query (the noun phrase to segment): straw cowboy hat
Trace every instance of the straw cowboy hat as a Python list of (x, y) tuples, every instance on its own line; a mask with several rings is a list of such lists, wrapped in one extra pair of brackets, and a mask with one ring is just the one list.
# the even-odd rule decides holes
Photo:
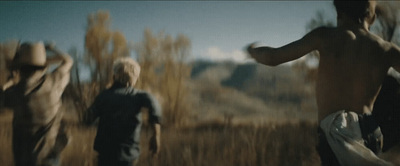
[(26, 66), (45, 67), (46, 65), (46, 49), (43, 43), (44, 42), (40, 42), (32, 43), (28, 42), (24, 43), (19, 47), (13, 60), (13, 66), (17, 67)]

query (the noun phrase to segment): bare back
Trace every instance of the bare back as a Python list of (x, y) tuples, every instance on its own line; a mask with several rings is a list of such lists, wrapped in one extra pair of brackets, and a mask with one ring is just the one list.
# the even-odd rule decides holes
[[(66, 86), (69, 81), (69, 73), (63, 74), (63, 76), (58, 73), (53, 73), (43, 76), (38, 82), (33, 85), (27, 85), (24, 83), (20, 83), (8, 91), (10, 98), (8, 103), (14, 110), (14, 120), (15, 124), (19, 124), (23, 126), (36, 126), (40, 127), (48, 124), (55, 118), (56, 114), (59, 114), (59, 110), (62, 104), (61, 101), (61, 96)], [(29, 93), (26, 92), (29, 90)]]
[(316, 84), (316, 94), (319, 113), (319, 120), (334, 112), (341, 110), (353, 111), (360, 114), (372, 110), (373, 104), (383, 81), (391, 64), (391, 59), (389, 54), (393, 44), (388, 43), (364, 30), (360, 29), (354, 30), (347, 30), (339, 28), (324, 28), (320, 33), (321, 44), (318, 49), (320, 53), (320, 57), (318, 78)]
[(340, 27), (336, 28), (328, 28), (322, 27), (314, 30), (309, 33), (302, 38), (279, 48), (266, 47), (259, 47), (255, 48), (253, 44), (249, 45), (247, 49), (250, 55), (258, 62), (270, 66), (274, 66), (297, 59), (315, 50), (319, 51), (320, 57), (318, 75), (316, 86), (316, 96), (317, 100), (319, 121), (323, 119), (331, 113), (343, 110), (355, 112), (360, 114), (371, 111), (376, 97), (379, 91), (384, 78), (387, 74), (388, 69), (392, 67), (400, 72), (400, 48), (393, 44), (385, 41), (362, 28), (344, 29)]
[[(16, 165), (32, 165), (31, 163), (35, 162), (39, 165), (53, 155), (59, 155), (65, 146), (68, 140), (64, 132), (64, 128), (61, 124), (62, 116), (62, 112), (60, 108), (62, 104), (61, 96), (69, 80), (69, 73), (63, 73), (58, 70), (43, 77), (36, 83), (31, 85), (21, 82), (6, 91), (6, 101), (8, 106), (14, 110), (13, 123), (13, 150), (15, 158), (18, 159)], [(33, 153), (35, 156), (31, 157)]]

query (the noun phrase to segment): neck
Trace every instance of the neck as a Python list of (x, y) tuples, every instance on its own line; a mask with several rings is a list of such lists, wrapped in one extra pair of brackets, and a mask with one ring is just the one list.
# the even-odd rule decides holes
[(369, 31), (370, 24), (369, 24), (365, 21), (361, 22), (363, 23), (358, 23), (354, 21), (349, 19), (350, 18), (344, 18), (342, 19), (337, 19), (337, 27), (341, 27), (342, 28), (355, 30), (356, 29), (361, 29), (367, 31)]
[(115, 81), (113, 84), (113, 87), (119, 87), (117, 88), (122, 87), (131, 87), (129, 85), (120, 83), (120, 82)]

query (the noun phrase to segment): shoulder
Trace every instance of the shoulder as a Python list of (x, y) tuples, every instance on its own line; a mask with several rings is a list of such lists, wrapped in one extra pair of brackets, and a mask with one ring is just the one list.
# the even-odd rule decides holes
[(400, 48), (395, 44), (391, 42), (389, 42), (374, 34), (370, 33), (369, 33), (368, 37), (372, 43), (376, 46), (382, 51), (389, 54), (396, 53), (400, 51)]
[(95, 102), (100, 103), (108, 99), (113, 98), (111, 95), (112, 95), (112, 90), (110, 89), (106, 89), (102, 91), (95, 97)]
[(321, 26), (323, 27), (319, 27), (315, 29), (314, 29), (305, 35), (302, 39), (303, 40), (314, 43), (315, 45), (319, 45), (327, 41), (332, 39), (333, 36), (337, 36), (338, 32), (337, 28), (327, 27)]
[(63, 89), (67, 86), (70, 80), (70, 75), (69, 73), (65, 73), (58, 71), (54, 71), (52, 72), (47, 74), (46, 79), (48, 81), (56, 88)]
[(116, 94), (123, 95), (129, 98), (134, 98), (136, 100), (140, 100), (149, 98), (150, 94), (146, 91), (145, 90), (137, 89), (133, 87), (130, 87), (114, 88), (113, 87), (109, 89), (104, 91), (104, 95), (112, 93), (112, 94)]
[(137, 96), (144, 102), (146, 103), (150, 103), (155, 104), (153, 103), (158, 103), (158, 97), (160, 96), (155, 96), (155, 95), (147, 91), (143, 90), (137, 90), (136, 95)]
[(400, 57), (400, 47), (393, 43), (387, 42), (382, 44), (385, 52), (387, 52), (387, 53), (390, 58), (394, 58), (399, 59)]
[(307, 37), (321, 38), (325, 37), (334, 33), (337, 33), (337, 28), (335, 28), (322, 26), (317, 28), (316, 28), (311, 31), (304, 36)]
[(332, 37), (330, 37), (334, 32), (335, 34), (335, 30), (334, 28), (326, 27), (319, 27), (315, 29), (314, 29), (306, 34), (304, 37), (297, 41), (297, 42), (301, 44), (301, 46), (307, 46), (312, 47), (313, 50), (318, 50), (324, 47), (324, 45), (323, 44), (327, 42)]
[(134, 91), (135, 95), (141, 98), (147, 99), (151, 98), (151, 94), (148, 92), (144, 90), (136, 89)]
[(383, 40), (382, 38), (376, 35), (372, 34), (371, 33), (368, 37), (371, 39), (372, 43), (372, 44), (368, 46), (379, 55), (386, 63), (391, 65), (392, 66), (399, 66), (400, 64), (400, 47), (395, 44), (394, 43)]
[(320, 33), (331, 32), (337, 29), (338, 28), (331, 27), (321, 26), (317, 28), (316, 28), (309, 32), (312, 33)]

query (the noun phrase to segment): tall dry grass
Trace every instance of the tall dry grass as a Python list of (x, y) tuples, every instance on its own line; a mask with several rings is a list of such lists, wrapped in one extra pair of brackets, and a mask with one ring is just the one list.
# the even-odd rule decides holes
[[(85, 52), (82, 57), (78, 56), (76, 50), (72, 53), (76, 63), (73, 68), (71, 77), (71, 83), (66, 90), (67, 98), (72, 99), (79, 121), (82, 121), (86, 110), (98, 94), (112, 83), (112, 67), (113, 63), (117, 58), (122, 57), (129, 56), (133, 46), (141, 67), (141, 74), (135, 87), (147, 90), (155, 96), (163, 106), (163, 124), (177, 126), (182, 125), (186, 118), (190, 105), (187, 100), (187, 88), (185, 84), (190, 77), (191, 66), (186, 61), (190, 54), (191, 46), (191, 42), (189, 38), (182, 34), (175, 37), (167, 34), (161, 33), (154, 35), (149, 28), (144, 31), (143, 39), (140, 43), (129, 44), (122, 32), (111, 30), (111, 18), (109, 13), (105, 11), (99, 11), (89, 15), (87, 21), (87, 27), (85, 37)], [(90, 82), (85, 82), (81, 81), (78, 71), (82, 71), (79, 64), (83, 64), (89, 67), (90, 73)], [(83, 61), (76, 60), (80, 58), (85, 60)]]
[(168, 131), (163, 135), (164, 145), (159, 160), (155, 161), (156, 165), (167, 165), (210, 166), (229, 165), (245, 166), (284, 165), (319, 165), (319, 159), (314, 147), (316, 140), (314, 126), (306, 123), (277, 125), (249, 126), (243, 125), (233, 126), (216, 122), (218, 123), (208, 123), (175, 131)]
[(161, 32), (155, 35), (150, 29), (146, 29), (143, 36), (143, 40), (135, 46), (135, 50), (139, 58), (139, 62), (141, 66), (141, 75), (138, 80), (137, 87), (149, 91), (154, 95), (155, 95), (161, 104), (163, 109), (163, 121), (164, 125), (179, 127), (185, 123), (191, 109), (191, 103), (188, 99), (190, 88), (186, 85), (190, 80), (191, 65), (187, 63), (187, 59), (190, 55), (191, 46), (191, 42), (189, 38), (182, 34), (175, 37)]
[[(279, 125), (267, 124), (257, 126), (251, 125), (233, 125), (228, 123), (218, 122), (209, 122), (191, 126), (187, 126), (180, 129), (172, 128), (163, 129), (161, 137), (162, 143), (160, 154), (157, 158), (151, 158), (148, 152), (148, 141), (151, 135), (146, 125), (142, 131), (141, 147), (142, 151), (138, 164), (142, 166), (226, 166), (230, 165), (241, 166), (282, 166), (303, 165), (308, 166), (319, 165), (319, 158), (315, 149), (316, 141), (316, 125), (304, 122), (296, 124), (292, 124), (288, 123)], [(96, 153), (92, 147), (96, 129), (93, 127), (80, 127), (76, 125), (69, 125), (67, 130), (71, 136), (70, 142), (62, 154), (62, 166), (92, 166), (96, 165)], [(0, 162), (2, 166), (11, 166), (13, 162), (11, 146), (11, 116), (1, 116), (0, 127)]]
[(0, 164), (5, 166), (9, 166), (13, 165), (13, 161), (12, 148), (12, 114), (9, 112), (5, 111), (5, 113), (1, 113), (0, 116)]

